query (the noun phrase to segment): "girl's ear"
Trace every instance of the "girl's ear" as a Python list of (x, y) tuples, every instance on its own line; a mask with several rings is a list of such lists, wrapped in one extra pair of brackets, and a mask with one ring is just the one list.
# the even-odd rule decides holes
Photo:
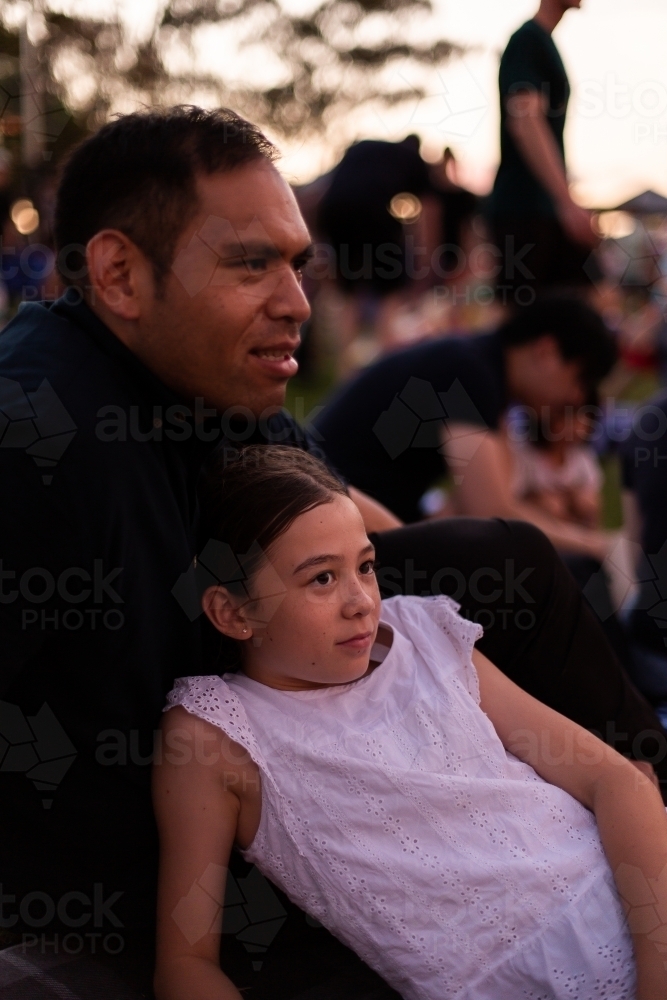
[(237, 641), (242, 641), (252, 637), (252, 630), (239, 608), (227, 589), (220, 585), (208, 587), (202, 597), (202, 606), (205, 613), (215, 628), (223, 634)]

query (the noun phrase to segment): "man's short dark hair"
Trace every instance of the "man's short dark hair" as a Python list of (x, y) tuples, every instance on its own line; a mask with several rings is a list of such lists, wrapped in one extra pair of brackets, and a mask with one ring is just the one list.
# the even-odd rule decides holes
[(617, 341), (598, 313), (579, 299), (562, 296), (547, 296), (518, 311), (499, 329), (503, 343), (507, 346), (519, 346), (533, 341), (546, 334), (550, 334), (556, 340), (562, 357), (566, 360), (580, 360), (582, 367), (582, 378), (587, 391), (593, 390), (610, 371), (618, 358)]
[(63, 169), (56, 200), (55, 233), (60, 271), (66, 284), (82, 287), (86, 284), (85, 248), (89, 240), (102, 229), (113, 228), (124, 232), (151, 261), (159, 291), (172, 263), (176, 241), (197, 208), (196, 179), (198, 175), (231, 170), (262, 157), (271, 163), (277, 155), (276, 149), (258, 128), (229, 109), (204, 110), (193, 106), (179, 106), (163, 110), (153, 110), (121, 116), (104, 126), (74, 149)]

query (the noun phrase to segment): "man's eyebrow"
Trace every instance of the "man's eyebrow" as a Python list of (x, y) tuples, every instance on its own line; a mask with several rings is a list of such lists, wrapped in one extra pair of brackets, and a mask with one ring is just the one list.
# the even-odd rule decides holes
[(215, 250), (222, 261), (233, 260), (251, 256), (264, 257), (270, 259), (276, 259), (281, 257), (280, 251), (272, 242), (249, 241), (245, 243), (238, 242), (234, 243), (223, 244)]
[(315, 252), (314, 244), (310, 243), (292, 257), (292, 262), (294, 263), (298, 262), (304, 264), (314, 258)]
[[(329, 562), (341, 562), (341, 556), (332, 554), (322, 554), (305, 560), (294, 569), (293, 574), (294, 575), (306, 568), (312, 567), (318, 565)], [(375, 549), (371, 542), (363, 548), (359, 554), (359, 558), (370, 553), (374, 553)]]

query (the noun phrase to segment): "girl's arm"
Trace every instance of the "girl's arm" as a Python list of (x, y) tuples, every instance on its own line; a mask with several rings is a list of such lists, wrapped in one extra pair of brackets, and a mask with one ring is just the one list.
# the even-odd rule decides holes
[(242, 1000), (240, 993), (219, 967), (219, 951), (227, 865), (236, 834), (240, 802), (230, 788), (242, 786), (233, 779), (242, 748), (237, 747), (234, 757), (230, 752), (231, 741), (216, 727), (177, 707), (167, 712), (163, 719), (161, 752), (153, 771), (154, 806), (160, 835), (160, 863), (158, 901), (156, 967), (154, 987), (157, 1000)]
[(637, 1000), (660, 1000), (667, 996), (667, 816), (660, 796), (653, 783), (625, 758), (584, 729), (533, 698), (512, 682), (476, 649), (472, 658), (479, 676), (482, 708), (493, 724), (507, 750), (533, 767), (543, 778), (565, 790), (595, 814), (601, 840), (626, 912), (637, 961)]

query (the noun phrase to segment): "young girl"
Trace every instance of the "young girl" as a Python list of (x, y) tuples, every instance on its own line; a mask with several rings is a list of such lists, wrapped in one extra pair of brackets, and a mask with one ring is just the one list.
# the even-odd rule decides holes
[(601, 498), (603, 476), (594, 450), (588, 442), (591, 432), (591, 418), (582, 410), (570, 414), (560, 413), (551, 417), (551, 427), (545, 427), (543, 421), (538, 421), (536, 439), (530, 442), (521, 435), (508, 433), (508, 442), (513, 463), (512, 491), (517, 499), (534, 504), (555, 518), (595, 529), (600, 528)]
[(158, 1000), (239, 1000), (241, 995), (219, 967), (220, 917), (228, 859), (233, 845), (297, 903), (353, 949), (407, 1000), (622, 1000), (663, 1000), (667, 995), (664, 948), (667, 939), (667, 820), (658, 792), (647, 777), (595, 737), (524, 693), (473, 647), (482, 629), (460, 617), (450, 598), (396, 597), (381, 603), (373, 568), (373, 551), (358, 512), (342, 486), (316, 461), (297, 449), (247, 448), (242, 460), (209, 476), (207, 566), (217, 550), (219, 585), (212, 580), (202, 599), (205, 612), (225, 643), (236, 649), (240, 671), (180, 679), (169, 696), (161, 763), (155, 769), (155, 803), (162, 844), (155, 988)]

